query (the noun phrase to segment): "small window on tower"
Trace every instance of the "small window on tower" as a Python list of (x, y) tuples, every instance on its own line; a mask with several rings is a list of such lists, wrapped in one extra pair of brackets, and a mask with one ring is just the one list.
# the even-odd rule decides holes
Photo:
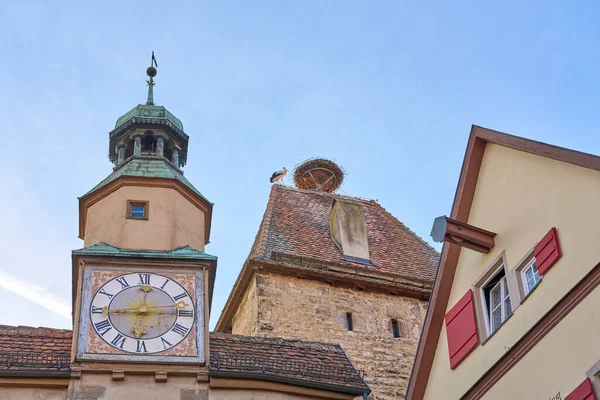
[(134, 218), (144, 218), (144, 209), (145, 209), (144, 205), (132, 205), (131, 210), (131, 214), (130, 216)]
[(347, 318), (347, 327), (348, 331), (353, 331), (352, 314), (353, 313), (347, 312), (346, 316)]
[(127, 218), (133, 219), (137, 219), (148, 220), (148, 201), (127, 200)]
[(391, 321), (392, 325), (392, 329), (393, 337), (395, 338), (399, 338), (400, 336), (399, 331), (398, 322), (396, 319), (392, 319)]

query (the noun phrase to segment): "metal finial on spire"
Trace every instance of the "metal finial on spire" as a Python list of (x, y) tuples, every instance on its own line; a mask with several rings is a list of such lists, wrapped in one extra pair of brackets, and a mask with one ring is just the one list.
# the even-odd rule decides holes
[(147, 68), (146, 73), (150, 78), (151, 79), (147, 80), (148, 90), (147, 105), (154, 105), (153, 98), (153, 87), (155, 83), (154, 82), (153, 78), (156, 76), (157, 72), (157, 64), (156, 59), (154, 53), (154, 51), (152, 51), (151, 63), (150, 67)]

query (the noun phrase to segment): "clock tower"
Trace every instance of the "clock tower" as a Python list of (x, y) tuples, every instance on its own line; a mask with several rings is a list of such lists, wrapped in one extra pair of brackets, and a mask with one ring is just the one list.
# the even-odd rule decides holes
[[(212, 205), (184, 176), (182, 169), (186, 164), (189, 138), (179, 120), (165, 108), (154, 104), (153, 88), (156, 74), (156, 62), (153, 54), (151, 66), (147, 70), (148, 97), (146, 103), (138, 105), (117, 120), (114, 128), (109, 134), (109, 159), (113, 164), (113, 172), (79, 199), (79, 236), (84, 242), (84, 248), (73, 251), (73, 333), (71, 386), (69, 393), (81, 393), (82, 388), (103, 387), (105, 398), (123, 398), (140, 394), (147, 398), (163, 398), (171, 390), (186, 390), (200, 395), (208, 381), (208, 324), (217, 259), (203, 251), (209, 241)], [(168, 380), (170, 385), (157, 385)]]

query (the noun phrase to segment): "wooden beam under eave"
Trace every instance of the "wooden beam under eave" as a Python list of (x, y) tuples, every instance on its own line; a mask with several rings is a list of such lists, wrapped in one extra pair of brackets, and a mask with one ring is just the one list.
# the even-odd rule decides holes
[(497, 234), (445, 216), (440, 216), (434, 220), (431, 235), (434, 241), (439, 242), (447, 242), (485, 254), (489, 253), (495, 244), (494, 238)]

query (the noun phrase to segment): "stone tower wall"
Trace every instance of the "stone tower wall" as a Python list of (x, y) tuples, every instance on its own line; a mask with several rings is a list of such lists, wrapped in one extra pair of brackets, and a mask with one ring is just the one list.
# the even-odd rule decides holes
[[(428, 302), (410, 298), (338, 287), (317, 281), (257, 272), (234, 318), (233, 332), (260, 336), (292, 338), (339, 343), (357, 369), (366, 371), (366, 380), (372, 390), (371, 398), (379, 400), (404, 398)], [(398, 321), (400, 338), (394, 338), (392, 331), (392, 318)], [(352, 313), (353, 331), (347, 331), (347, 312)], [(252, 324), (255, 329), (248, 329)]]
[(253, 279), (246, 290), (238, 308), (232, 319), (232, 334), (250, 336), (256, 336), (257, 328), (257, 310), (256, 279)]

